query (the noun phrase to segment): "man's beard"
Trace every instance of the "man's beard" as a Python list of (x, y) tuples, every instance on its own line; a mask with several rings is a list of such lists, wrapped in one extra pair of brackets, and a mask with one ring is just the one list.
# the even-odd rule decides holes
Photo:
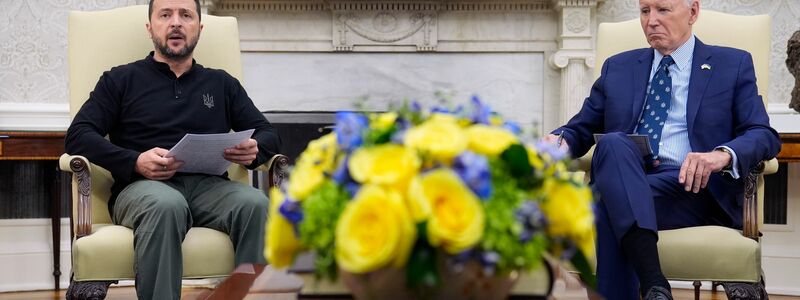
[(199, 35), (193, 42), (186, 38), (185, 39), (186, 42), (183, 48), (179, 49), (177, 52), (170, 48), (167, 44), (169, 40), (167, 37), (167, 43), (162, 43), (157, 37), (153, 36), (152, 40), (156, 49), (167, 59), (183, 59), (189, 57), (193, 52), (196, 46), (199, 39)]

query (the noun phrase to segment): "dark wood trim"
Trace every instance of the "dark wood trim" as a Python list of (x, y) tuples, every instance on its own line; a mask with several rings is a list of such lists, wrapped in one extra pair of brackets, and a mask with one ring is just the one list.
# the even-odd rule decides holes
[(800, 133), (779, 133), (782, 144), (782, 148), (780, 152), (777, 157), (780, 162), (800, 162)]
[(61, 131), (47, 131), (43, 132), (31, 131), (0, 131), (0, 160), (58, 160), (59, 156), (64, 152), (64, 142), (65, 132)]

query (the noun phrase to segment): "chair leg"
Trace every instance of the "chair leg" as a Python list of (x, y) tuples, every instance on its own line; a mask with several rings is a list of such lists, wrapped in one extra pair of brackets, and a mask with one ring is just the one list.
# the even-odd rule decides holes
[(702, 284), (701, 281), (695, 281), (693, 282), (694, 290), (694, 298), (695, 300), (699, 300), (700, 298), (700, 288)]
[(716, 293), (717, 292), (717, 288), (723, 283), (717, 281), (713, 281), (712, 284), (712, 289), (711, 287), (712, 293)]
[(109, 286), (113, 283), (117, 283), (119, 281), (85, 281), (79, 282), (75, 281), (71, 278), (69, 287), (66, 292), (66, 300), (102, 300), (106, 297)]
[(768, 300), (768, 295), (766, 292), (763, 281), (760, 281), (755, 283), (741, 282), (722, 282), (721, 284), (723, 287), (729, 300)]

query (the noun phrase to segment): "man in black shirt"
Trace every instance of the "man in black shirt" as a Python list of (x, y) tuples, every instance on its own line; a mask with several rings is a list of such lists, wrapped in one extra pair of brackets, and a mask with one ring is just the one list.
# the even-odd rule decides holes
[(83, 156), (109, 170), (115, 179), (108, 207), (114, 222), (133, 229), (137, 296), (141, 299), (180, 299), (182, 267), (181, 243), (190, 227), (199, 225), (229, 233), (235, 249), (235, 263), (263, 263), (264, 224), (267, 216), (267, 198), (258, 190), (220, 176), (177, 172), (183, 163), (164, 156), (186, 133), (218, 133), (255, 129), (253, 137), (221, 153), (225, 159), (252, 169), (264, 163), (279, 150), (280, 140), (275, 130), (256, 108), (238, 81), (224, 71), (205, 68), (193, 60), (192, 53), (203, 27), (197, 0), (151, 0), (147, 28), (156, 50), (142, 60), (113, 68), (102, 75), (94, 90), (73, 120), (66, 137), (66, 152)]

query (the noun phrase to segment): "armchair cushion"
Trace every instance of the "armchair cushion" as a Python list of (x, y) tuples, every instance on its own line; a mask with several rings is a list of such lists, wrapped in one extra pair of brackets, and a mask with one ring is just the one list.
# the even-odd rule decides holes
[(759, 244), (754, 240), (743, 237), (741, 231), (719, 226), (700, 226), (671, 230), (665, 230), (659, 231), (658, 249), (662, 270), (667, 278), (678, 280), (700, 280), (750, 282), (757, 282), (760, 278), (761, 253)]
[[(123, 226), (108, 224), (94, 224), (90, 235), (75, 240), (73, 244), (73, 264), (74, 280), (79, 281), (89, 281), (134, 279), (133, 231)], [(183, 242), (183, 278), (199, 278), (227, 276), (233, 269), (234, 254), (232, 242), (227, 234), (212, 229), (200, 227), (192, 227)]]

